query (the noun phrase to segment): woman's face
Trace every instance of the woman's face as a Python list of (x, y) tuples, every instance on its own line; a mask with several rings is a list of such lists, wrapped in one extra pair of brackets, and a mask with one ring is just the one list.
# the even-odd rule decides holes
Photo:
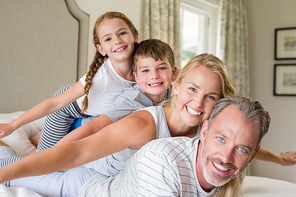
[(184, 123), (190, 126), (194, 126), (198, 125), (202, 123), (207, 119), (208, 119), (213, 109), (216, 102), (221, 98), (222, 92), (222, 84), (219, 76), (213, 73), (209, 68), (203, 66), (199, 66), (185, 76), (182, 81), (174, 86), (174, 92), (177, 96), (175, 105), (177, 111)]

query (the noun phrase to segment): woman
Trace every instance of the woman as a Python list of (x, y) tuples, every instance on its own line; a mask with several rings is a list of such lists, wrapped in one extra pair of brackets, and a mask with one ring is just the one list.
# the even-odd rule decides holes
[[(13, 179), (17, 179), (6, 183), (6, 186), (17, 186), (26, 187), (33, 190), (42, 195), (59, 196), (78, 196), (80, 190), (84, 183), (98, 172), (91, 169), (81, 167), (75, 168), (89, 162), (102, 158), (103, 163), (112, 164), (103, 166), (101, 173), (107, 175), (115, 175), (122, 170), (125, 162), (135, 151), (148, 142), (157, 138), (167, 137), (182, 136), (195, 137), (198, 131), (199, 125), (208, 118), (211, 113), (216, 102), (223, 97), (234, 96), (235, 90), (232, 85), (224, 63), (215, 56), (207, 54), (202, 54), (192, 59), (180, 72), (173, 86), (173, 93), (170, 105), (165, 107), (159, 106), (150, 107), (134, 112), (128, 116), (108, 126), (91, 136), (75, 142), (68, 143), (48, 149), (34, 153), (18, 161), (0, 169), (0, 184)], [(53, 172), (56, 172), (48, 175), (18, 179), (17, 178), (40, 175)], [(95, 127), (90, 121), (87, 125), (91, 127)], [(57, 172), (57, 171), (71, 169), (65, 172)]]

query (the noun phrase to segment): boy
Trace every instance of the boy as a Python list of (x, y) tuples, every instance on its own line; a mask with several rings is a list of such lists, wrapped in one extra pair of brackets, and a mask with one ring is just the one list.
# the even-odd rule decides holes
[[(91, 118), (82, 120), (81, 124), (85, 124), (83, 128), (78, 128), (72, 131), (55, 145), (59, 145), (66, 142), (78, 140), (91, 135), (97, 132), (101, 129), (110, 124), (117, 121), (135, 111), (142, 108), (155, 105), (163, 104), (170, 96), (170, 90), (171, 83), (175, 76), (177, 71), (175, 65), (173, 52), (169, 45), (157, 39), (147, 39), (138, 44), (134, 52), (133, 61), (133, 68), (135, 79), (137, 84), (129, 88), (125, 88), (122, 92), (116, 99), (108, 112), (97, 117), (92, 121), (90, 122)], [(94, 168), (99, 165), (95, 164), (96, 161), (85, 165), (90, 168)]]

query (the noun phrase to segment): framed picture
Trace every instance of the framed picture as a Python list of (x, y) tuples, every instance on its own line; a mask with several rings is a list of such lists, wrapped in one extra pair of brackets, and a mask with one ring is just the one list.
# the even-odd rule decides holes
[(291, 27), (289, 28), (285, 28), (275, 29), (275, 60), (281, 60), (296, 59), (296, 27)]
[(281, 96), (296, 96), (296, 64), (275, 64), (274, 67), (274, 95)]

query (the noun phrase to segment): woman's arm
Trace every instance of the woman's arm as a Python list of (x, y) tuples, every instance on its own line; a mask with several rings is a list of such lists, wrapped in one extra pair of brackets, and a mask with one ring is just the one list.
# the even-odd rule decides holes
[(76, 141), (86, 137), (94, 134), (110, 124), (113, 123), (111, 119), (107, 116), (103, 114), (89, 122), (76, 129), (72, 131), (60, 140), (55, 146), (63, 144), (67, 142)]
[(0, 138), (2, 138), (10, 134), (15, 130), (20, 127), (28, 123), (43, 117), (60, 109), (84, 95), (84, 88), (80, 81), (77, 82), (77, 83), (64, 92), (56, 96), (47, 99), (38, 104), (33, 107), (16, 119), (9, 123), (5, 124), (0, 124)]
[(261, 146), (256, 156), (255, 155), (255, 159), (264, 161), (271, 162), (277, 164), (279, 164), (283, 166), (288, 166), (295, 165), (296, 163), (296, 151), (293, 151), (283, 152), (279, 155), (277, 155), (273, 153), (267, 149)]
[(30, 176), (40, 175), (62, 170), (70, 169), (95, 160), (102, 158), (106, 156), (122, 150), (128, 147), (137, 148), (156, 138), (156, 127), (152, 115), (147, 111), (142, 110), (133, 113), (130, 115), (106, 127), (95, 134), (78, 141), (66, 143), (62, 145), (43, 150), (29, 155), (18, 161), (4, 167), (0, 168), (0, 183), (3, 183), (13, 179)]

